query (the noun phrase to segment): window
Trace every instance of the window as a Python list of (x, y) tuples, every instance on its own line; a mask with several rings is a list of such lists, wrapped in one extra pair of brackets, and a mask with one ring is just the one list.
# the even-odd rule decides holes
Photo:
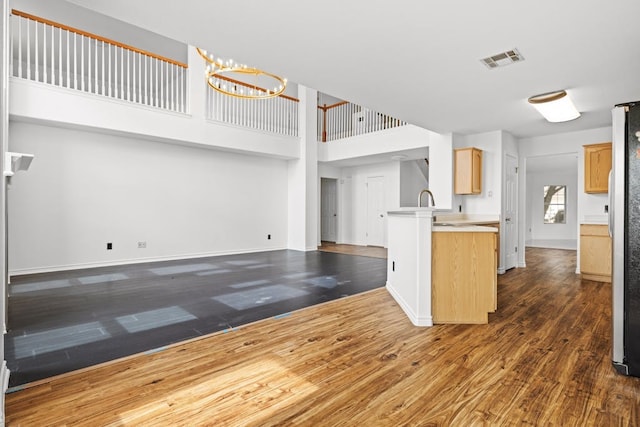
[(544, 223), (547, 224), (560, 223), (565, 224), (566, 196), (566, 186), (562, 185), (548, 185), (544, 187)]

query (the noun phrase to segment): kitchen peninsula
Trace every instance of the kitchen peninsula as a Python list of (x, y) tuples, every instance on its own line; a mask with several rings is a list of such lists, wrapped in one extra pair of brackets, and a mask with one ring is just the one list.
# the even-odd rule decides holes
[[(435, 323), (488, 323), (488, 313), (497, 310), (497, 243), (496, 238), (497, 228), (479, 225), (468, 225), (472, 221), (460, 221), (454, 225), (450, 216), (451, 222), (434, 222), (434, 208), (408, 208), (404, 210), (388, 212), (388, 271), (386, 288), (402, 308), (415, 326), (431, 326)], [(498, 223), (498, 218), (486, 218), (487, 223)]]

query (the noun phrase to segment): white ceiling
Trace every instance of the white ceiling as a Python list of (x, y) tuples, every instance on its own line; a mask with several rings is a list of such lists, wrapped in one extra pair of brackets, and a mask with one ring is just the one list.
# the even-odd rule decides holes
[[(292, 81), (397, 117), (419, 126), (441, 133), (452, 132), (466, 134), (502, 129), (520, 138), (608, 126), (611, 122), (611, 108), (616, 104), (640, 99), (640, 0), (603, 0), (461, 0), (435, 1), (403, 0), (327, 0), (311, 2), (296, 0), (239, 0), (229, 1), (193, 0), (186, 2), (171, 0), (68, 0), (74, 3), (191, 45), (203, 47), (220, 55), (288, 77)], [(566, 88), (583, 116), (564, 124), (548, 124), (526, 101), (528, 96)], [(479, 59), (517, 47), (526, 61), (493, 70), (486, 69)]]

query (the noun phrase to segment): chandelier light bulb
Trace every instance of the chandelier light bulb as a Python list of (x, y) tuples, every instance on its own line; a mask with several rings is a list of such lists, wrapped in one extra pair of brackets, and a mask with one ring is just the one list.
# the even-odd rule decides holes
[[(210, 88), (219, 92), (231, 96), (248, 99), (265, 99), (281, 95), (286, 88), (287, 80), (280, 77), (274, 74), (236, 62), (232, 59), (217, 58), (211, 53), (203, 49), (196, 48), (197, 52), (207, 63), (205, 69), (205, 80)], [(270, 89), (264, 89), (256, 86), (242, 79), (243, 74), (247, 77), (266, 78), (274, 80), (276, 84)], [(240, 77), (239, 79), (223, 76), (224, 73), (234, 73)], [(228, 86), (224, 81), (233, 82), (234, 84)]]

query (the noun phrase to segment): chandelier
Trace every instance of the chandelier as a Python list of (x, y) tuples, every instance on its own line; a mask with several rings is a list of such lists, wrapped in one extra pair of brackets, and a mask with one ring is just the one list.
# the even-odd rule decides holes
[[(217, 58), (212, 54), (200, 48), (196, 48), (197, 52), (207, 63), (205, 74), (205, 78), (208, 86), (220, 93), (238, 98), (251, 99), (266, 99), (275, 97), (281, 95), (286, 88), (287, 80), (276, 75), (268, 72), (229, 60), (226, 61), (221, 58)], [(263, 88), (251, 83), (234, 79), (222, 74), (234, 73), (240, 76), (253, 76), (255, 81), (262, 76), (274, 81), (276, 85), (271, 88)]]

